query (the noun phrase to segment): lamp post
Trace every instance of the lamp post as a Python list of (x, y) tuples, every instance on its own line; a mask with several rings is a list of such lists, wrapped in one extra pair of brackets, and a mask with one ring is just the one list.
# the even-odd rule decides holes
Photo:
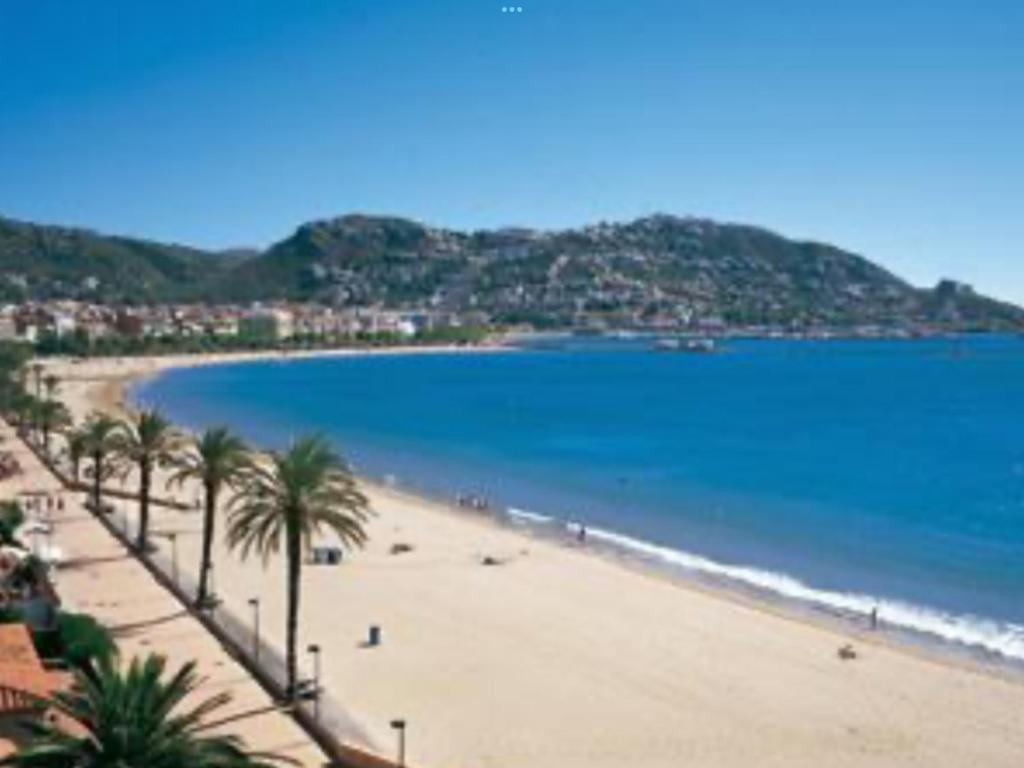
[(319, 721), (320, 717), (320, 676), (321, 672), (320, 661), (320, 654), (321, 650), (319, 644), (310, 644), (307, 649), (309, 653), (313, 656), (314, 670), (314, 686), (313, 690), (314, 708), (314, 719)]
[(403, 719), (393, 719), (390, 724), (393, 729), (397, 732), (398, 742), (398, 753), (397, 764), (400, 768), (404, 768), (405, 764), (405, 743), (406, 721)]
[(259, 666), (260, 648), (260, 603), (259, 598), (250, 598), (248, 602), (253, 610), (253, 647), (252, 652), (255, 664)]
[(54, 522), (53, 507), (52, 505), (48, 505), (47, 510), (47, 520), (46, 537), (48, 558), (52, 553), (52, 549), (53, 543), (52, 539)]

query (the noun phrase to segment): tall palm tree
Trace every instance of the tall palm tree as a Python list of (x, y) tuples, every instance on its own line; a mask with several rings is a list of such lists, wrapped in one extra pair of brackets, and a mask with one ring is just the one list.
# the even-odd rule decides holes
[(15, 424), (20, 434), (24, 431), (26, 426), (31, 422), (33, 416), (35, 405), (35, 401), (33, 397), (22, 389), (16, 389), (12, 396), (10, 404), (11, 410), (15, 420)]
[(116, 462), (115, 451), (118, 445), (119, 422), (106, 414), (94, 413), (84, 427), (85, 454), (92, 460), (92, 480), (93, 484), (92, 499), (97, 511), (102, 510), (102, 483), (114, 470)]
[(88, 440), (87, 428), (83, 427), (69, 429), (65, 434), (66, 446), (68, 457), (71, 464), (72, 474), (73, 480), (77, 483), (80, 477), (81, 460), (87, 456)]
[(183, 442), (181, 434), (156, 410), (146, 410), (121, 425), (117, 441), (117, 453), (136, 467), (139, 475), (139, 524), (136, 545), (140, 551), (145, 551), (147, 545), (152, 475), (155, 468), (171, 465), (179, 455)]
[(43, 383), (46, 393), (47, 399), (53, 399), (59, 384), (60, 380), (57, 375), (50, 373), (43, 377)]
[(22, 381), (24, 365), (30, 357), (30, 353), (25, 345), (10, 342), (0, 345), (0, 369), (5, 377), (9, 377), (13, 380)]
[(344, 546), (361, 546), (367, 538), (363, 525), (370, 513), (367, 500), (359, 490), (347, 465), (321, 437), (308, 437), (295, 442), (284, 454), (272, 453), (269, 463), (255, 466), (246, 483), (231, 500), (228, 539), (231, 548), (240, 548), (243, 560), (254, 550), (262, 556), (265, 564), (285, 546), (288, 605), (287, 609), (286, 642), (287, 689), (290, 699), (296, 695), (296, 656), (302, 560), (304, 551), (308, 552), (314, 535), (326, 528), (334, 532)]
[(13, 405), (17, 397), (21, 395), (22, 391), (18, 385), (13, 371), (2, 367), (4, 363), (0, 359), (0, 412), (7, 414), (13, 410)]
[(37, 412), (38, 425), (43, 437), (44, 452), (49, 456), (50, 452), (50, 437), (55, 430), (63, 429), (71, 424), (71, 415), (64, 403), (51, 399), (38, 402)]
[[(142, 660), (135, 658), (125, 671), (114, 661), (102, 658), (97, 666), (76, 670), (70, 690), (55, 693), (48, 703), (60, 718), (33, 721), (27, 725), (34, 737), (28, 745), (1, 761), (0, 765), (28, 768), (262, 768), (282, 758), (246, 752), (243, 742), (234, 735), (204, 735), (210, 715), (229, 703), (230, 696), (224, 692), (196, 703), (193, 697), (201, 682), (191, 661), (167, 678), (165, 674), (166, 664), (164, 657), (151, 655)], [(70, 729), (62, 720), (71, 721)]]
[(181, 485), (188, 480), (195, 480), (201, 483), (204, 493), (205, 508), (199, 585), (196, 597), (196, 605), (203, 606), (208, 599), (209, 573), (212, 561), (212, 546), (214, 538), (215, 520), (219, 495), (225, 487), (237, 489), (252, 469), (252, 463), (249, 452), (244, 442), (227, 428), (220, 427), (207, 430), (195, 443), (194, 450), (180, 457), (176, 463), (176, 470), (168, 482), (168, 486)]
[(34, 379), (34, 394), (37, 399), (41, 399), (42, 376), (44, 368), (43, 364), (37, 361), (32, 363), (31, 367)]

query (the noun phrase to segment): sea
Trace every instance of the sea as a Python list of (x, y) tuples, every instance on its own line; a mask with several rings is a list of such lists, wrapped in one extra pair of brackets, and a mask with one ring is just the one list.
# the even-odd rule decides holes
[(731, 340), (710, 354), (659, 351), (650, 337), (616, 339), (552, 337), (503, 351), (358, 356), (231, 364), (172, 370), (134, 386), (132, 398), (193, 429), (225, 424), (262, 448), (280, 449), (301, 434), (318, 433), (328, 437), (359, 473), (436, 497), (478, 500), (507, 522), (570, 540), (585, 526), (587, 542), (675, 573), (858, 622), (877, 610), (880, 629), (992, 659), (1024, 664), (1024, 337), (980, 336), (921, 340)]

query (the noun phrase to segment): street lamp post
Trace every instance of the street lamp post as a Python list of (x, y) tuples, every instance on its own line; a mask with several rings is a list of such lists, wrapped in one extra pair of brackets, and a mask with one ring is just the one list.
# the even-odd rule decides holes
[(258, 666), (260, 657), (260, 603), (259, 598), (250, 598), (248, 601), (253, 610), (253, 656), (255, 664)]
[(52, 505), (47, 507), (47, 522), (46, 532), (47, 552), (49, 558), (51, 556), (53, 547), (53, 541), (52, 539), (54, 522), (53, 509)]
[(404, 768), (405, 764), (405, 751), (406, 753), (405, 743), (406, 721), (403, 719), (393, 719), (390, 724), (393, 729), (397, 732), (398, 742), (398, 757), (397, 764), (400, 768)]
[(319, 645), (315, 644), (310, 644), (307, 649), (309, 653), (313, 656), (314, 668), (314, 686), (313, 690), (314, 708), (314, 719), (319, 721), (320, 717), (320, 677), (321, 673), (320, 656), (321, 649)]

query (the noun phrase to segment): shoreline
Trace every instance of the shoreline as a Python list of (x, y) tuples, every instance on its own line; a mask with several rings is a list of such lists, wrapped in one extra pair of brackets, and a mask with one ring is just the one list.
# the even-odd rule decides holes
[[(404, 345), (374, 348), (334, 348), (288, 351), (270, 350), (121, 357), (72, 358), (60, 356), (37, 358), (48, 371), (56, 372), (62, 382), (104, 382), (104, 390), (96, 395), (89, 404), (93, 409), (124, 414), (129, 411), (128, 389), (170, 370), (212, 366), (266, 362), (286, 362), (320, 359), (373, 356), (451, 354), (483, 354), (515, 351), (517, 346), (506, 341), (476, 345)], [(84, 368), (102, 367), (104, 363), (117, 369), (101, 375), (74, 375)]]
[[(615, 573), (632, 574), (653, 589), (669, 588), (678, 594), (679, 601), (708, 600), (720, 605), (720, 610), (741, 611), (753, 616), (753, 623), (784, 622), (795, 634), (818, 633), (832, 646), (853, 641), (868, 656), (884, 653), (926, 664), (937, 675), (954, 672), (1013, 686), (1014, 696), (1024, 694), (1020, 684), (1023, 678), (1007, 663), (963, 657), (967, 654), (917, 644), (891, 634), (860, 631), (848, 620), (811, 609), (800, 610), (781, 600), (775, 601), (723, 585), (706, 583), (701, 579), (671, 572), (668, 568), (598, 547), (588, 547), (583, 551), (560, 537), (538, 533), (492, 515), (483, 515), (369, 478), (359, 477), (376, 506), (415, 507), (430, 517), (442, 516), (449, 519), (446, 524), (473, 529), (471, 535), (479, 535), (483, 529), (494, 528), (504, 537), (512, 537), (518, 555), (509, 555), (512, 562), (535, 547), (549, 548), (573, 561), (582, 558), (609, 566)], [(111, 362), (107, 375), (66, 376), (67, 384), (78, 383), (93, 391), (74, 404), (77, 416), (84, 406), (126, 411), (129, 389), (143, 379), (174, 368), (227, 363), (359, 354), (406, 354), (406, 349), (383, 350), (336, 350), (323, 354), (254, 354), (122, 359)], [(412, 353), (449, 352), (446, 348), (413, 348)], [(494, 348), (457, 348), (464, 352), (487, 351)], [(358, 702), (351, 709), (359, 713)], [(73, 372), (75, 365), (66, 362)], [(936, 645), (953, 645), (936, 641)]]
[[(587, 546), (580, 551), (650, 577), (660, 579), (684, 589), (695, 589), (718, 599), (728, 600), (791, 621), (803, 622), (857, 641), (884, 646), (932, 661), (992, 675), (1024, 685), (1024, 661), (977, 644), (958, 641), (924, 630), (896, 624), (882, 617), (882, 626), (874, 631), (867, 625), (869, 614), (817, 601), (802, 599), (729, 575), (689, 568), (639, 552), (622, 542), (627, 538), (613, 530), (591, 529)], [(529, 540), (540, 539), (558, 546), (576, 547), (571, 521), (530, 513), (520, 516), (510, 509), (475, 510), (462, 507), (446, 496), (403, 485), (401, 479), (389, 474), (374, 476), (356, 472), (358, 481), (378, 494), (390, 494), (417, 505), (427, 505), (441, 513), (495, 525)], [(237, 363), (383, 354), (463, 353), (509, 351), (516, 347), (489, 346), (485, 347), (397, 347), (384, 350), (329, 350), (326, 355), (313, 351), (296, 358), (287, 353), (245, 353), (242, 360), (231, 354), (202, 357), (190, 365), (179, 365), (176, 358), (147, 374), (127, 374), (110, 383), (97, 402), (119, 414), (135, 412), (130, 390), (152, 378), (178, 368)], [(628, 538), (631, 544), (688, 558), (705, 559), (701, 554), (663, 547), (655, 542)], [(745, 570), (742, 566), (706, 561), (715, 567)], [(165, 359), (159, 358), (128, 358), (146, 363)], [(789, 577), (783, 572), (763, 572), (763, 575)], [(953, 619), (978, 617), (955, 615), (947, 617)], [(934, 610), (924, 606), (911, 606), (923, 610)], [(887, 602), (883, 596), (876, 603)]]
[[(385, 494), (413, 504), (429, 507), (439, 513), (498, 527), (529, 540), (539, 539), (599, 558), (648, 577), (661, 580), (684, 589), (693, 589), (717, 599), (728, 600), (788, 621), (800, 622), (868, 644), (873, 644), (910, 654), (931, 662), (989, 675), (1024, 685), (1024, 662), (983, 648), (896, 626), (874, 632), (862, 624), (863, 617), (799, 600), (726, 577), (719, 578), (652, 560), (613, 544), (590, 543), (586, 548), (576, 548), (570, 531), (550, 530), (564, 521), (542, 515), (546, 522), (517, 519), (507, 511), (497, 510), (480, 511), (460, 507), (449, 499), (437, 496), (387, 480), (390, 475), (379, 477), (355, 473), (358, 482), (376, 495)], [(516, 347), (420, 347), (410, 346), (370, 350), (315, 350), (302, 353), (274, 352), (221, 353), (191, 356), (155, 356), (135, 358), (113, 358), (119, 366), (137, 361), (150, 369), (146, 372), (130, 371), (109, 380), (93, 404), (97, 409), (122, 416), (138, 412), (131, 400), (131, 389), (167, 372), (187, 368), (274, 361), (285, 362), (311, 359), (379, 355), (438, 354), (511, 351)], [(643, 541), (648, 545), (658, 547), (656, 543)]]

